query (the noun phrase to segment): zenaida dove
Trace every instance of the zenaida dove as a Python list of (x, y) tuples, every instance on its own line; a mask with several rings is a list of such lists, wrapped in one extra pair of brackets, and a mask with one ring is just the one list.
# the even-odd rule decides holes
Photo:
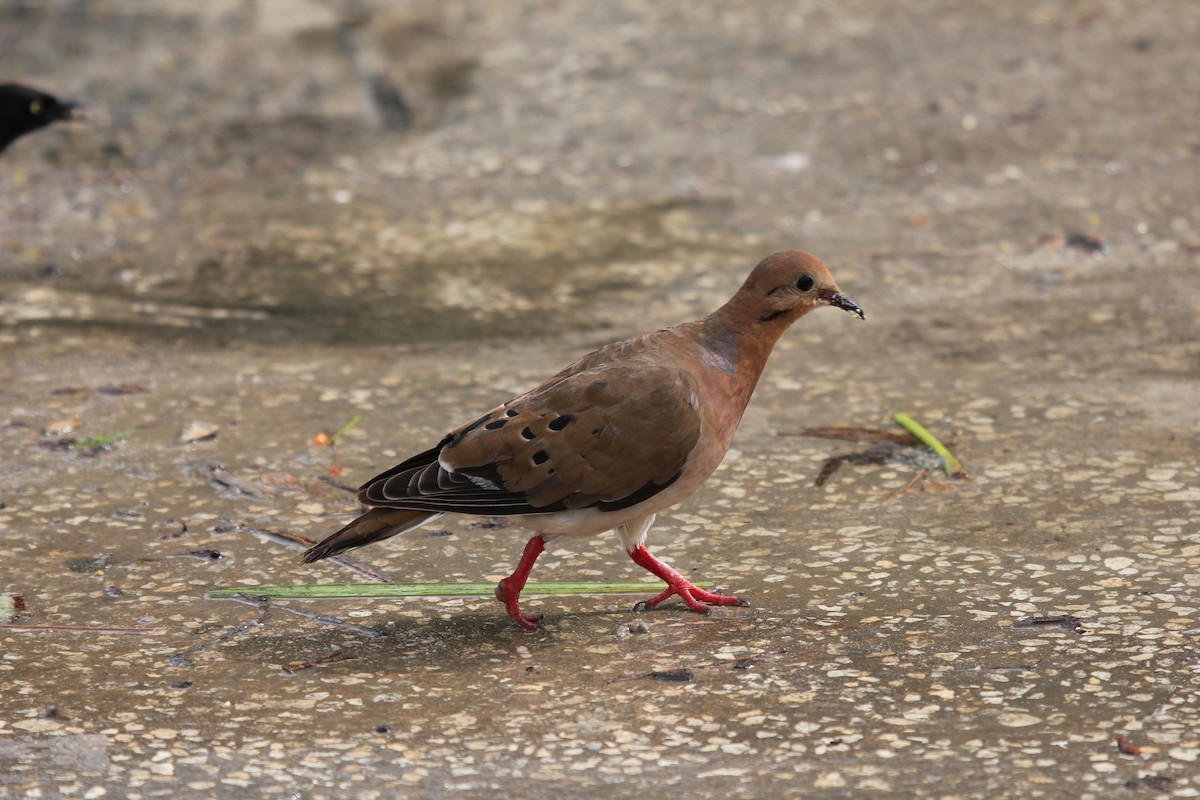
[(533, 630), (542, 618), (521, 613), (518, 596), (549, 537), (595, 535), (615, 528), (631, 558), (666, 583), (668, 589), (634, 607), (647, 611), (676, 593), (694, 611), (707, 614), (709, 605), (749, 605), (744, 599), (703, 590), (649, 552), (644, 542), (657, 513), (693, 495), (722, 461), (774, 344), (791, 324), (813, 309), (828, 304), (865, 319), (862, 309), (840, 291), (824, 262), (802, 251), (784, 251), (761, 260), (731, 300), (707, 317), (603, 347), (576, 361), (533, 390), (503, 404), (444, 436), (436, 445), (368, 481), (359, 491), (359, 500), (371, 509), (304, 553), (306, 563), (409, 531), (446, 513), (511, 516), (534, 532), (513, 574), (499, 583), (495, 594), (518, 625)]

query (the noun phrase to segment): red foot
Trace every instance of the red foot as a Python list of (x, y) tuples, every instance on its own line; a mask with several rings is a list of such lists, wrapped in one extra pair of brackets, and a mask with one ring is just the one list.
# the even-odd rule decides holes
[(678, 595), (694, 612), (709, 614), (709, 605), (725, 605), (750, 607), (749, 601), (739, 597), (719, 594), (697, 587), (687, 580), (682, 574), (649, 553), (643, 544), (630, 552), (631, 559), (667, 583), (669, 588), (653, 598), (639, 602), (634, 606), (635, 611), (651, 610), (672, 595)]
[(500, 581), (495, 592), (497, 599), (504, 603), (508, 615), (522, 627), (528, 630), (534, 630), (539, 627), (543, 619), (541, 615), (527, 615), (521, 612), (519, 606), (519, 596), (525, 585), (536, 560), (545, 548), (545, 538), (539, 534), (531, 538), (527, 543), (519, 562), (512, 575)]

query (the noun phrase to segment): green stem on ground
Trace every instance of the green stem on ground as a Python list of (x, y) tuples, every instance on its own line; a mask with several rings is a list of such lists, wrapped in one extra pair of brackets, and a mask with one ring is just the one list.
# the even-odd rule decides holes
[(75, 451), (103, 447), (128, 439), (133, 435), (134, 430), (126, 430), (110, 435), (102, 435), (89, 438), (75, 443), (70, 446), (70, 449)]
[(894, 421), (931, 449), (943, 459), (943, 466), (947, 475), (951, 477), (960, 477), (966, 473), (963, 466), (942, 442), (923, 426), (906, 413), (897, 411), (893, 416)]
[(363, 418), (361, 414), (356, 414), (329, 437), (331, 443), (336, 442), (344, 435), (359, 425)]
[[(228, 598), (238, 596), (257, 598), (384, 598), (440, 596), (493, 596), (497, 585), (492, 582), (444, 582), (437, 583), (309, 584), (265, 586), (222, 587), (208, 590), (206, 596), (210, 598)], [(657, 582), (636, 582), (616, 583), (594, 582), (532, 582), (523, 589), (522, 595), (543, 595), (617, 593), (640, 593), (658, 591), (664, 586)], [(696, 582), (699, 588), (712, 588), (712, 582)]]

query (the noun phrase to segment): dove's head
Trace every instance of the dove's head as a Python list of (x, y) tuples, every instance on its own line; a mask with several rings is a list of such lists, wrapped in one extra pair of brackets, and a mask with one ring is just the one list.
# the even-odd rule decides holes
[(814, 308), (827, 305), (843, 309), (861, 319), (866, 319), (863, 310), (840, 290), (825, 264), (813, 255), (802, 251), (793, 250), (779, 252), (767, 257), (756, 266), (729, 304), (737, 308), (738, 313), (754, 324), (785, 327)]

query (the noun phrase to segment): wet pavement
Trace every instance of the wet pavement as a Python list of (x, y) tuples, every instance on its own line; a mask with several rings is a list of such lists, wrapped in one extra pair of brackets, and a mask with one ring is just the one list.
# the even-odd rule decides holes
[[(57, 126), (16, 142), (0, 159), (0, 593), (10, 626), (0, 630), (0, 797), (622, 797), (653, 790), (658, 797), (1194, 797), (1200, 795), (1200, 323), (1199, 55), (1200, 15), (1191, 3), (893, 4), (322, 4), (296, 3), (15, 3), (0, 12), (0, 79), (27, 81), (90, 106), (88, 126)], [(831, 312), (810, 315), (781, 341), (726, 462), (703, 491), (659, 519), (649, 545), (669, 563), (753, 601), (700, 618), (675, 605), (633, 615), (634, 596), (529, 597), (526, 610), (547, 615), (543, 631), (517, 631), (493, 599), (278, 601), (356, 624), (358, 629), (203, 596), (213, 586), (362, 580), (334, 564), (299, 565), (299, 551), (256, 529), (319, 539), (351, 518), (352, 498), (320, 477), (356, 484), (602, 343), (704, 314), (726, 299), (759, 257), (787, 246), (817, 252), (867, 313), (866, 325)], [(517, 528), (478, 528), (462, 517), (354, 554), (401, 581), (496, 581), (511, 571), (525, 539)], [(954, 443), (972, 479), (920, 476), (907, 464), (843, 465), (822, 488), (812, 486), (826, 460), (866, 446), (792, 434), (835, 425), (886, 429), (902, 409)], [(534, 580), (641, 580), (613, 535), (551, 545)], [(359, 415), (334, 451), (310, 442)], [(217, 436), (187, 444), (185, 429)]]

